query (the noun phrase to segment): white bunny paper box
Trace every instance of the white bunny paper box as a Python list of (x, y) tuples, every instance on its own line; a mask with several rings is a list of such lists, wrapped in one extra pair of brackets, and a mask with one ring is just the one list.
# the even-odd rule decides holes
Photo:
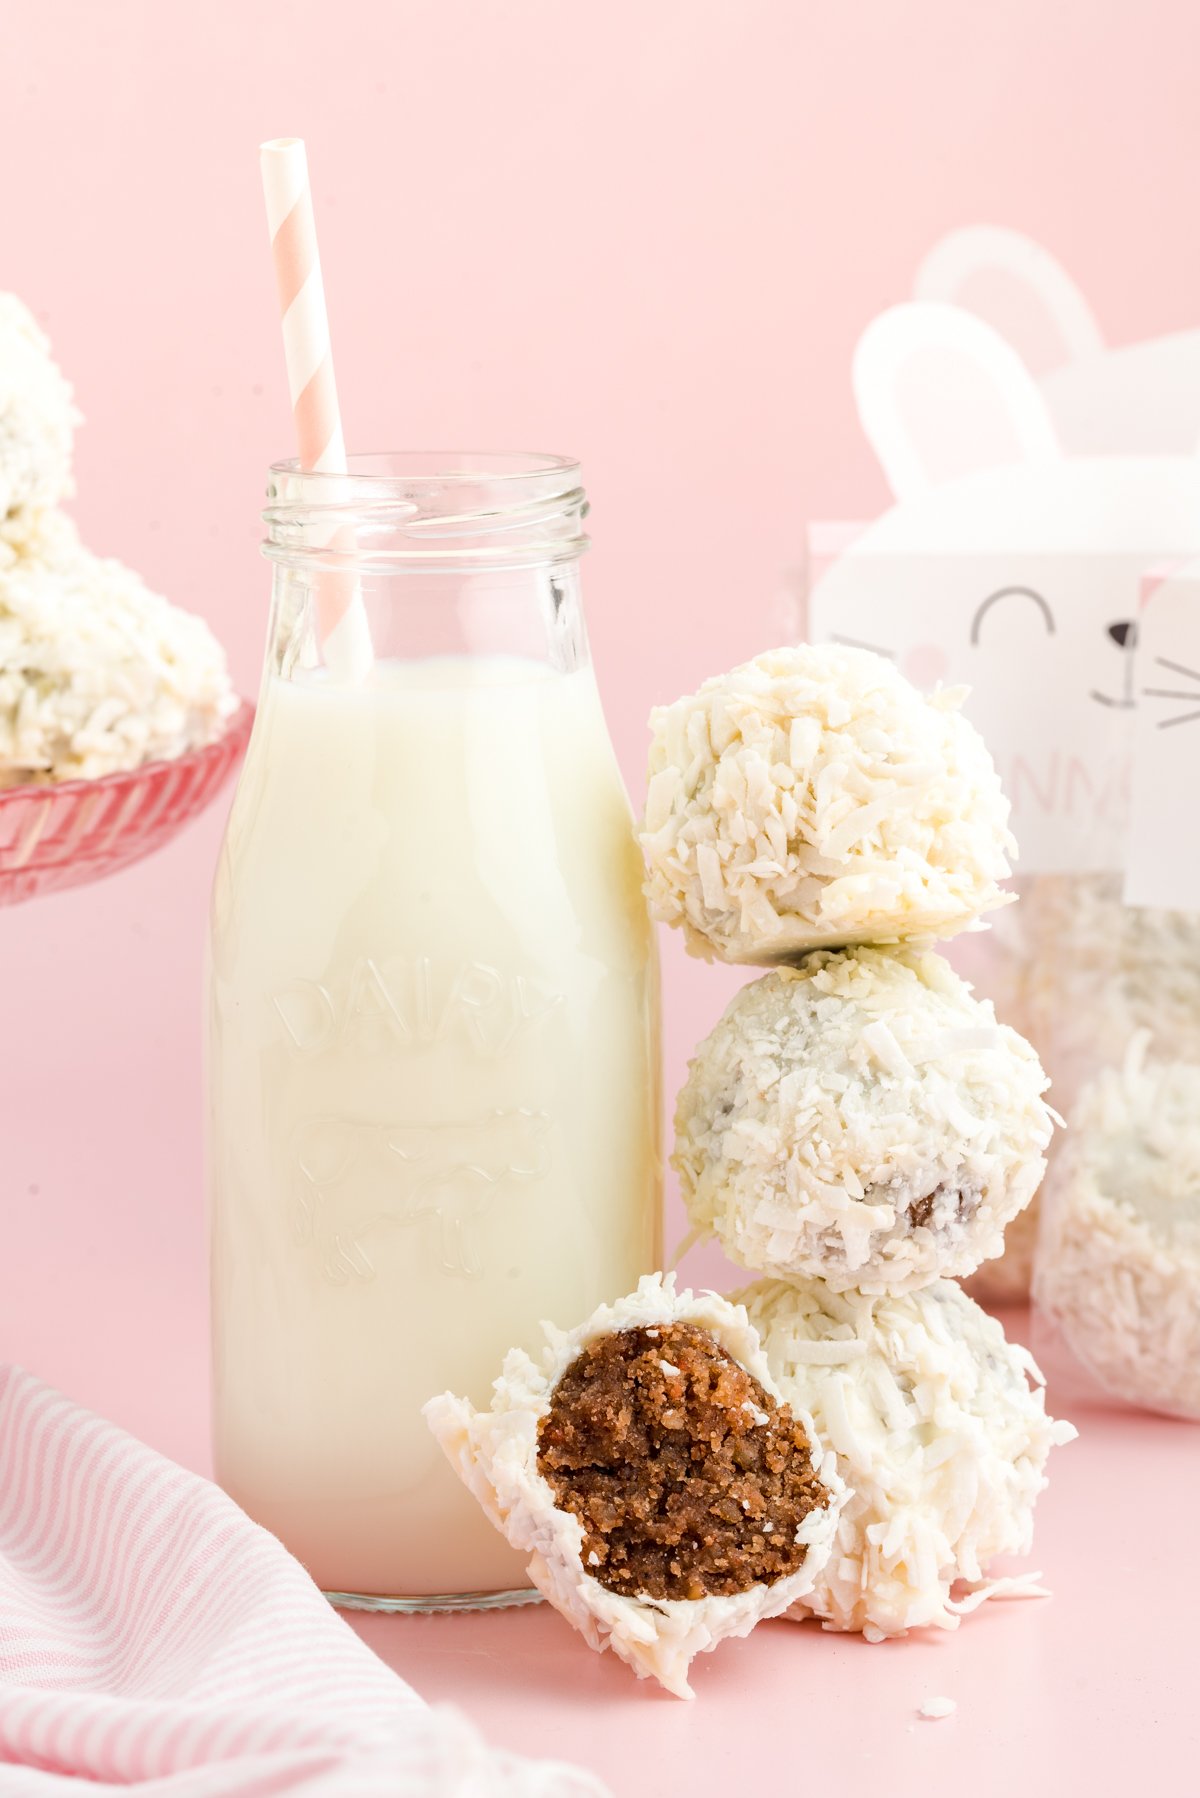
[(844, 551), (822, 568), (833, 527), (813, 527), (806, 634), (865, 645), (892, 657), (919, 685), (964, 684), (973, 689), (966, 708), (991, 748), (1010, 796), (1023, 873), (1096, 871), (1123, 867), (1130, 792), (1134, 713), (1142, 690), (1158, 683), (1141, 679), (1136, 656), (1139, 608), (1146, 574), (1154, 564), (1200, 557), (1200, 457), (1176, 455), (1080, 456), (1064, 452), (1043, 392), (1015, 349), (982, 319), (954, 305), (921, 301), (892, 308), (870, 324), (856, 352), (853, 377), (860, 417), (896, 497), (894, 505), (871, 525), (841, 528)]
[(914, 283), (914, 299), (954, 304), (976, 314), (1004, 336), (1037, 378), (1061, 442), (1067, 451), (1082, 454), (1191, 454), (1200, 442), (1200, 329), (1182, 330), (1133, 344), (1109, 345), (1083, 292), (1048, 250), (1015, 230), (977, 224), (949, 233), (923, 258)]

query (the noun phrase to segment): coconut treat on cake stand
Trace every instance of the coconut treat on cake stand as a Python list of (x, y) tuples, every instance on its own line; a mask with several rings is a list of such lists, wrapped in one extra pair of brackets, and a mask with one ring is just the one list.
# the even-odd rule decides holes
[(135, 572), (84, 547), (61, 505), (72, 491), (71, 458), (76, 413), (70, 387), (53, 361), (48, 340), (16, 296), (0, 294), (0, 904), (98, 878), (156, 849), (210, 802), (232, 771), (245, 746), (253, 709), (239, 704), (230, 682), (223, 651), (206, 623), (147, 588)]
[(79, 420), (71, 387), (52, 358), (49, 341), (26, 306), (12, 293), (0, 293), (0, 541), (19, 543), (28, 529), (72, 492), (71, 465), (74, 429)]

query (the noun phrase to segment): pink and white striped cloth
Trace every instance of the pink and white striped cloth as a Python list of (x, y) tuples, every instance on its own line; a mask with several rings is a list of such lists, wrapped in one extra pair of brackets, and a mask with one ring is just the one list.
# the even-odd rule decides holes
[(19, 1368), (0, 1366), (0, 1798), (77, 1798), (81, 1778), (102, 1792), (125, 1788), (160, 1798), (604, 1798), (602, 1785), (585, 1773), (490, 1752), (456, 1713), (430, 1709), (367, 1649), (327, 1604), (298, 1563), (215, 1487), (78, 1407)]

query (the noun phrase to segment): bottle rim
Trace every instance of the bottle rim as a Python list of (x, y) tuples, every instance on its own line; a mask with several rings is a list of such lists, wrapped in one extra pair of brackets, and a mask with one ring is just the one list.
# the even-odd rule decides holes
[(265, 553), (271, 560), (301, 566), (376, 568), (514, 566), (575, 559), (588, 545), (581, 525), (588, 509), (578, 460), (565, 456), (516, 451), (403, 451), (348, 455), (344, 471), (303, 470), (295, 458), (275, 462), (268, 471)]
[(315, 492), (325, 483), (350, 481), (355, 487), (375, 485), (387, 489), (402, 481), (470, 482), (475, 481), (498, 482), (525, 481), (536, 477), (580, 476), (579, 459), (548, 452), (446, 449), (355, 452), (346, 456), (346, 471), (303, 470), (295, 456), (272, 463), (269, 472), (313, 484)]

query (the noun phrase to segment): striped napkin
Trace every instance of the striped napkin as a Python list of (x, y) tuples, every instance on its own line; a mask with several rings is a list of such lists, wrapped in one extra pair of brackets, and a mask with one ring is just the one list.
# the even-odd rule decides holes
[(588, 1774), (489, 1751), (457, 1713), (429, 1708), (367, 1649), (328, 1605), (297, 1562), (216, 1488), (80, 1408), (17, 1367), (0, 1367), (0, 1798), (79, 1798), (81, 1778), (102, 1792), (131, 1787), (151, 1798), (537, 1798), (604, 1798), (604, 1788)]

